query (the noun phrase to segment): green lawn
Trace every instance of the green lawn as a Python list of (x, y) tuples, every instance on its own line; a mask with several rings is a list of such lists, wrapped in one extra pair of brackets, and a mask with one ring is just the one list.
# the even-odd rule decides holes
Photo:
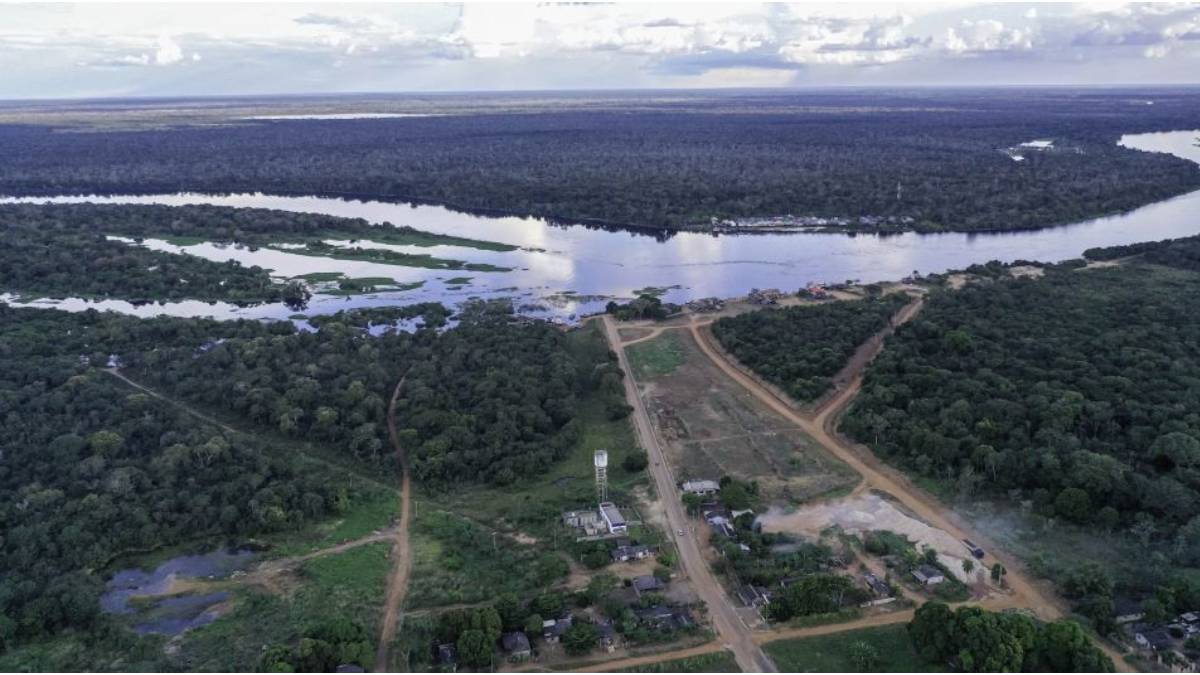
[(639, 380), (667, 375), (672, 372), (686, 361), (686, 353), (676, 334), (672, 331), (666, 331), (656, 338), (630, 346), (626, 352), (636, 376)]
[(350, 505), (345, 513), (336, 518), (319, 523), (298, 532), (284, 533), (266, 538), (271, 544), (270, 555), (282, 557), (300, 555), (336, 545), (342, 542), (361, 538), (387, 526), (398, 516), (399, 498), (396, 493), (368, 486), (355, 493), (348, 494)]
[(634, 673), (735, 673), (742, 672), (738, 666), (732, 653), (727, 651), (721, 651), (713, 653), (633, 667), (616, 671)]
[(791, 640), (782, 640), (768, 643), (763, 647), (782, 672), (860, 672), (861, 668), (851, 658), (851, 647), (860, 641), (872, 646), (878, 656), (874, 666), (870, 668), (870, 672), (940, 672), (944, 670), (922, 660), (916, 653), (909, 638), (905, 623)]

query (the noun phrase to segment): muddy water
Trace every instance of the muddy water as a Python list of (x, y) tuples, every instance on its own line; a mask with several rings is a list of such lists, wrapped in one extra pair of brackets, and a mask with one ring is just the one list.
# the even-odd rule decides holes
[[(221, 260), (233, 259), (273, 270), (277, 276), (288, 277), (318, 271), (339, 271), (351, 276), (385, 276), (403, 283), (425, 282), (419, 289), (351, 297), (317, 296), (306, 311), (314, 315), (348, 308), (439, 301), (454, 307), (470, 297), (512, 297), (524, 314), (566, 320), (601, 309), (609, 298), (630, 298), (638, 288), (668, 288), (664, 298), (675, 303), (706, 296), (735, 297), (755, 288), (795, 289), (810, 282), (837, 282), (853, 279), (869, 282), (897, 279), (914, 272), (942, 272), (992, 260), (1008, 262), (1020, 259), (1055, 261), (1077, 257), (1087, 248), (1192, 235), (1200, 232), (1200, 192), (1194, 192), (1121, 214), (1038, 231), (977, 234), (844, 235), (814, 233), (715, 235), (687, 231), (664, 239), (628, 232), (559, 225), (539, 218), (479, 216), (434, 206), (315, 197), (292, 197), (257, 194), (213, 195), (191, 193), (139, 196), (67, 196), (56, 198), (0, 199), (0, 201), (199, 204), (268, 208), (362, 218), (373, 223), (388, 222), (433, 232), (518, 245), (520, 251), (494, 252), (456, 246), (394, 247), (398, 250), (515, 268), (509, 272), (453, 272), (302, 256), (284, 251), (215, 246), (211, 244), (177, 247), (155, 240), (145, 245)], [(53, 303), (65, 309), (100, 308), (144, 315), (158, 313), (192, 316), (285, 318), (293, 313), (281, 304), (239, 308), (221, 304), (171, 303), (136, 308), (118, 301), (89, 302), (75, 299)], [(1197, 130), (1124, 136), (1120, 145), (1153, 152), (1168, 152), (1200, 163)], [(468, 284), (448, 283), (460, 275), (472, 277)]]
[(208, 593), (191, 593), (190, 582), (225, 579), (235, 572), (246, 568), (256, 555), (247, 550), (219, 550), (207, 554), (180, 556), (169, 560), (149, 572), (135, 568), (118, 570), (108, 582), (106, 591), (100, 598), (101, 610), (106, 613), (130, 616), (135, 633), (173, 635), (209, 623), (219, 617), (215, 607), (230, 598), (230, 593), (223, 591)]

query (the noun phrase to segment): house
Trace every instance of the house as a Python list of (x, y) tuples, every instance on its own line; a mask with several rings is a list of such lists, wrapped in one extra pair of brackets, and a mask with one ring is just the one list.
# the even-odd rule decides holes
[(882, 580), (872, 573), (864, 573), (863, 579), (866, 589), (870, 595), (870, 599), (861, 604), (865, 607), (882, 605), (890, 603), (895, 600), (892, 590), (889, 584)]
[(945, 577), (941, 570), (931, 565), (921, 565), (912, 572), (914, 578), (921, 584), (925, 586), (932, 586), (945, 582)]
[(596, 624), (599, 641), (600, 646), (610, 653), (614, 651), (616, 647), (617, 634), (611, 622), (603, 621)]
[(706, 496), (719, 492), (720, 488), (719, 484), (715, 481), (709, 480), (690, 480), (682, 483), (681, 488), (684, 493)]
[(676, 629), (681, 629), (688, 628), (695, 625), (695, 623), (689, 612), (686, 608), (681, 608), (672, 612), (671, 621)]
[(441, 666), (449, 668), (452, 672), (456, 671), (457, 665), (457, 652), (455, 643), (444, 643), (437, 645), (436, 663)]
[(563, 523), (567, 526), (582, 529), (586, 536), (595, 536), (603, 533), (607, 528), (604, 520), (600, 512), (596, 510), (579, 510), (577, 511), (567, 511), (562, 514)]
[(1118, 624), (1126, 624), (1144, 619), (1144, 614), (1141, 603), (1130, 598), (1116, 598), (1113, 603), (1115, 622)]
[(517, 661), (527, 660), (532, 657), (532, 652), (529, 640), (526, 634), (520, 630), (502, 634), (501, 642), (503, 649), (507, 653), (510, 660)]
[(1141, 646), (1157, 651), (1166, 651), (1171, 649), (1173, 644), (1173, 639), (1166, 628), (1159, 627), (1151, 630), (1140, 632), (1135, 635), (1135, 641)]
[(677, 611), (668, 607), (656, 605), (648, 608), (634, 609), (633, 611), (641, 623), (657, 629), (673, 629), (675, 625), (672, 618)]
[(717, 519), (715, 520), (710, 520), (709, 525), (715, 535), (729, 539), (736, 539), (736, 531), (732, 525), (725, 519)]
[(651, 575), (644, 575), (633, 578), (631, 586), (634, 590), (635, 594), (639, 597), (646, 593), (656, 592), (665, 588), (667, 585), (655, 576)]
[(777, 304), (779, 299), (783, 297), (783, 293), (778, 289), (751, 289), (747, 297), (748, 301), (753, 304), (767, 306)]
[(755, 587), (748, 585), (741, 585), (735, 591), (736, 596), (746, 607), (760, 607), (769, 603), (769, 599), (760, 592), (760, 587)]
[(573, 623), (573, 617), (569, 614), (564, 617), (556, 620), (552, 619), (543, 621), (543, 638), (546, 643), (550, 644), (554, 644), (558, 643), (562, 635), (566, 633)]
[(648, 557), (651, 553), (649, 547), (642, 545), (630, 546), (626, 545), (624, 546), (618, 546), (610, 551), (611, 561), (618, 562), (627, 562), (631, 560), (640, 560)]
[(617, 508), (616, 505), (610, 502), (603, 502), (599, 505), (600, 509), (600, 513), (603, 518), (608, 530), (612, 534), (623, 534), (628, 531), (627, 524), (625, 520)]

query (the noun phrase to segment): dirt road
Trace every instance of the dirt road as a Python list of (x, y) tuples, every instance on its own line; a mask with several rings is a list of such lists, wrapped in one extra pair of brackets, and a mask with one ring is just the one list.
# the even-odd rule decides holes
[(603, 662), (576, 669), (571, 672), (613, 672), (638, 666), (692, 657), (722, 651), (725, 647), (715, 642), (710, 642), (702, 645), (670, 652), (633, 657)]
[[(678, 490), (639, 393), (615, 324), (609, 315), (602, 318), (610, 345), (617, 355), (623, 371), (627, 402), (633, 409), (632, 417), (637, 437), (651, 459), (649, 468), (664, 506), (667, 519), (680, 555), (680, 562), (695, 591), (706, 604), (715, 630), (719, 637), (733, 652), (739, 666), (745, 672), (777, 672), (775, 665), (754, 641), (752, 632), (740, 618), (710, 569), (691, 530), (691, 523), (684, 512), (681, 500), (674, 497)], [(677, 535), (681, 530), (685, 536)]]
[[(894, 497), (917, 517), (959, 539), (969, 538), (983, 546), (1010, 571), (1006, 578), (1013, 593), (1026, 601), (1024, 605), (1043, 618), (1050, 620), (1061, 617), (1064, 613), (1058, 602), (1033, 585), (1024, 575), (1018, 562), (998, 550), (995, 543), (950, 519), (948, 509), (931, 496), (915, 487), (909, 480), (868, 453), (861, 451), (834, 430), (837, 419), (860, 389), (863, 370), (883, 346), (879, 335), (869, 341), (873, 348), (866, 358), (856, 359), (857, 372), (848, 373), (848, 383), (820, 407), (815, 416), (802, 414), (781, 400), (756, 380), (728, 361), (713, 345), (711, 334), (696, 324), (690, 328), (701, 349), (713, 363), (771, 409), (803, 429), (831, 453), (857, 471), (864, 479), (860, 490), (869, 488), (883, 491)], [(900, 311), (894, 324), (898, 325), (913, 318), (920, 309), (921, 300), (915, 300)]]
[[(891, 495), (917, 517), (959, 539), (969, 538), (986, 549), (992, 558), (1002, 563), (1008, 571), (1006, 578), (1011, 593), (1005, 605), (1028, 608), (1044, 620), (1059, 619), (1066, 613), (1058, 598), (1040, 588), (1027, 578), (1019, 561), (998, 548), (995, 542), (975, 531), (935, 498), (914, 485), (901, 472), (883, 463), (868, 450), (856, 445), (836, 432), (837, 421), (861, 387), (864, 369), (882, 348), (884, 338), (898, 326), (914, 318), (921, 308), (924, 300), (918, 299), (901, 309), (888, 328), (866, 342), (867, 349), (856, 354), (851, 369), (842, 371), (846, 384), (818, 408), (814, 416), (801, 413), (726, 358), (712, 342), (711, 333), (703, 325), (694, 323), (689, 326), (697, 343), (708, 358), (727, 375), (739, 383), (769, 408), (803, 429), (829, 451), (864, 477), (857, 491), (875, 489)], [(1128, 670), (1128, 664), (1106, 644), (1097, 643), (1113, 660), (1117, 670)]]
[(389, 672), (389, 654), (390, 644), (396, 632), (402, 606), (407, 592), (412, 563), (412, 557), (409, 542), (411, 475), (406, 452), (399, 440), (395, 416), (395, 407), (406, 378), (407, 374), (397, 383), (390, 400), (387, 417), (388, 430), (402, 473), (401, 498), (399, 523), (394, 535), (393, 567), (388, 579), (385, 597), (384, 614), (382, 618), (374, 672)]

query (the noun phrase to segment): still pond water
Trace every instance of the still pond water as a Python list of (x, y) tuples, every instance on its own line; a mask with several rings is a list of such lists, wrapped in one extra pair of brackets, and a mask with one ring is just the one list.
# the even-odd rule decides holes
[[(795, 289), (810, 282), (832, 283), (853, 279), (869, 282), (899, 279), (913, 272), (935, 273), (993, 260), (1057, 261), (1077, 257), (1087, 248), (1200, 234), (1200, 195), (1197, 191), (1121, 214), (1038, 231), (978, 234), (906, 234), (882, 236), (811, 233), (720, 235), (686, 232), (661, 240), (643, 234), (555, 224), (539, 218), (478, 216), (436, 206), (314, 197), (294, 197), (257, 194), (214, 195), (190, 193), (137, 196), (68, 196), (50, 199), (5, 198), (0, 201), (195, 204), (264, 208), (362, 218), (373, 223), (388, 222), (427, 231), (517, 245), (519, 251), (495, 252), (456, 246), (371, 246), (513, 268), (510, 272), (453, 272), (306, 256), (284, 251), (206, 244), (183, 246), (148, 239), (144, 245), (163, 250), (264, 267), (283, 278), (315, 272), (341, 272), (351, 277), (390, 277), (403, 284), (423, 282), (418, 289), (348, 297), (315, 295), (305, 314), (325, 314), (348, 308), (439, 301), (452, 307), (470, 298), (511, 297), (524, 314), (562, 320), (601, 310), (607, 299), (632, 297), (635, 290), (652, 287), (668, 289), (663, 298), (674, 303), (707, 296), (738, 297), (753, 288)], [(124, 301), (37, 300), (30, 304), (76, 310), (93, 307), (144, 316), (163, 314), (225, 318), (285, 318), (294, 313), (280, 303), (241, 308), (221, 303), (183, 302), (135, 306)], [(1170, 153), (1200, 163), (1197, 130), (1124, 136), (1119, 144), (1141, 150)]]

